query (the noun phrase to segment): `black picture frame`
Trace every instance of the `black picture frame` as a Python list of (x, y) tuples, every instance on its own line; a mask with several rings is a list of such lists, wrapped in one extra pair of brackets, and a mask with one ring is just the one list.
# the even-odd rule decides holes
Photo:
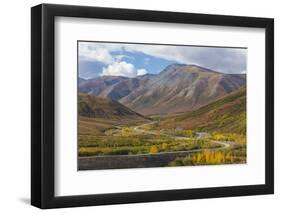
[[(165, 201), (174, 200), (223, 197), (268, 194), (274, 193), (274, 20), (269, 18), (246, 17), (200, 14), (157, 11), (122, 9), (95, 7), (58, 5), (48, 4), (42, 4), (31, 8), (31, 125), (31, 204), (37, 207), (45, 209), (50, 208), (70, 207), (113, 204)], [(265, 184), (257, 185), (235, 186), (216, 187), (212, 188), (184, 189), (155, 191), (103, 194), (63, 196), (57, 197), (54, 195), (55, 183), (54, 157), (55, 115), (54, 54), (54, 21), (57, 16), (69, 17), (92, 18), (154, 22), (191, 24), (264, 28), (266, 33), (265, 63), (266, 103), (265, 170)]]

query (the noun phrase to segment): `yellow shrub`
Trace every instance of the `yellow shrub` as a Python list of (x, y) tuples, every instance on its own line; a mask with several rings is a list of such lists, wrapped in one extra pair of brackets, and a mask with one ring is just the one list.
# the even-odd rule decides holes
[(130, 128), (126, 127), (124, 127), (123, 129), (122, 127), (121, 135), (125, 137), (128, 137), (129, 136), (131, 132)]
[(193, 137), (194, 135), (194, 131), (190, 130), (185, 130), (184, 132), (187, 137)]
[(213, 136), (212, 134), (212, 139), (217, 140), (226, 140), (226, 137), (224, 135), (220, 134), (214, 134)]
[(233, 162), (233, 158), (230, 154), (227, 156), (222, 152), (214, 152), (207, 150), (203, 151), (205, 152), (199, 153), (197, 155), (193, 155), (191, 160), (193, 164), (223, 164), (227, 161)]
[(158, 149), (157, 146), (154, 145), (150, 147), (150, 153), (158, 153)]
[(167, 143), (163, 143), (161, 147), (163, 150), (167, 150), (168, 148), (168, 144)]

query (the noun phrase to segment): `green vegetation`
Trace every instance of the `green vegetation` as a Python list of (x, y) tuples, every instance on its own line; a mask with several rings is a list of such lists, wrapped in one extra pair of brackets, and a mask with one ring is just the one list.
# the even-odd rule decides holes
[[(108, 121), (100, 119), (96, 120), (92, 119), (90, 120), (82, 117), (79, 119), (83, 122), (95, 123), (95, 131), (100, 133), (94, 135), (83, 128), (84, 125), (80, 126), (79, 147), (79, 156), (82, 157), (127, 155), (148, 154), (156, 154), (164, 152), (195, 151), (185, 157), (178, 157), (170, 162), (168, 166), (199, 165), (205, 165), (239, 163), (246, 163), (246, 139), (244, 135), (233, 133), (224, 133), (214, 132), (211, 134), (205, 134), (199, 138), (196, 132), (192, 130), (188, 130), (179, 128), (175, 129), (158, 129), (157, 121), (146, 123), (131, 123), (132, 125), (128, 126), (117, 121)], [(227, 149), (220, 150), (224, 145), (214, 141), (221, 141), (230, 145)], [(217, 151), (214, 149), (220, 149)]]
[(239, 90), (218, 100), (193, 111), (170, 116), (151, 116), (150, 118), (143, 116), (116, 102), (105, 98), (95, 97), (94, 98), (88, 95), (79, 95), (79, 157), (115, 156), (126, 155), (157, 155), (160, 153), (165, 153), (186, 152), (183, 154), (168, 160), (167, 166), (206, 165), (246, 163), (246, 89), (244, 87)]
[[(142, 154), (165, 152), (184, 151), (199, 149), (220, 147), (220, 145), (212, 143), (206, 140), (186, 139), (176, 139), (164, 136), (158, 137), (155, 135), (138, 135), (130, 136), (126, 131), (126, 135), (118, 136), (80, 136), (79, 151), (79, 156), (83, 157), (84, 156), (114, 155)], [(120, 132), (124, 131), (122, 129)]]
[(224, 141), (232, 141), (237, 143), (238, 144), (242, 145), (246, 145), (246, 139), (245, 135), (243, 135), (232, 133), (223, 133), (225, 134), (218, 133), (214, 133), (210, 135), (209, 134), (208, 138), (213, 140)]
[(222, 134), (220, 133), (213, 133), (205, 138), (214, 141), (221, 141), (226, 142), (230, 145), (227, 149), (216, 151), (210, 149), (206, 149), (200, 152), (192, 154), (186, 157), (181, 157), (177, 158), (169, 163), (169, 166), (175, 166), (198, 165), (210, 165), (225, 164), (229, 164), (246, 163), (246, 136), (233, 133)]

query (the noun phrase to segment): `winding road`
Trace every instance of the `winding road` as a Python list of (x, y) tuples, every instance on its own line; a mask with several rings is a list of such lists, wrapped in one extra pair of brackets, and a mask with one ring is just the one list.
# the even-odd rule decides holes
[[(139, 168), (158, 167), (165, 166), (174, 159), (178, 157), (185, 157), (191, 154), (205, 150), (209, 150), (216, 151), (223, 150), (229, 148), (231, 143), (235, 143), (232, 141), (221, 141), (208, 139), (210, 140), (208, 141), (220, 145), (220, 147), (216, 147), (204, 149), (197, 149), (182, 151), (172, 151), (155, 153), (137, 154), (132, 155), (112, 156), (106, 156), (84, 157), (79, 157), (79, 170), (117, 169), (128, 168)], [(156, 135), (157, 133), (151, 130), (144, 130), (143, 128), (148, 125), (152, 125), (156, 123), (155, 121), (148, 123), (144, 124), (133, 127), (134, 131), (140, 134), (151, 134)], [(173, 138), (176, 140), (183, 140), (192, 139), (188, 137), (171, 135), (164, 133), (166, 134), (161, 134), (166, 137)], [(196, 132), (196, 138), (201, 139), (210, 134), (203, 132)], [(117, 130), (122, 132), (122, 127), (116, 126)]]
[[(218, 147), (207, 149), (210, 150), (219, 150), (226, 149), (230, 147), (230, 144), (228, 143), (235, 143), (232, 141), (225, 141), (211, 140), (209, 139), (210, 142), (222, 145), (222, 147)], [(158, 134), (153, 131), (146, 130), (140, 129), (143, 127), (148, 125), (152, 125), (156, 123), (156, 121), (154, 121), (152, 122), (140, 125), (137, 126), (133, 128), (136, 132), (142, 133), (146, 133), (155, 135)], [(209, 135), (209, 133), (203, 132), (196, 132), (196, 139), (202, 139), (207, 136)], [(162, 134), (163, 136), (173, 138), (177, 140), (178, 139), (192, 139), (188, 137), (187, 137), (171, 135), (167, 134)], [(176, 151), (177, 153), (182, 152), (186, 153), (199, 152), (203, 150), (204, 149), (192, 149), (194, 150), (182, 151)], [(154, 153), (157, 154), (173, 153), (175, 152), (163, 152), (161, 153)], [(148, 155), (152, 153), (149, 153), (145, 155)]]

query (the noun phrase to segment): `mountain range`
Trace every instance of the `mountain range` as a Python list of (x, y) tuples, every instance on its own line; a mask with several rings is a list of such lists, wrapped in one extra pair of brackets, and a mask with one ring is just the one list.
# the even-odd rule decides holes
[(195, 65), (175, 64), (171, 64), (158, 74), (147, 74), (142, 76), (138, 76), (134, 78), (130, 78), (118, 76), (102, 76), (97, 78), (85, 80), (79, 78), (79, 93), (108, 98), (123, 105), (132, 110), (143, 115), (167, 114), (171, 114), (191, 111), (199, 108), (231, 93), (246, 85), (246, 74), (229, 74), (221, 73)]

